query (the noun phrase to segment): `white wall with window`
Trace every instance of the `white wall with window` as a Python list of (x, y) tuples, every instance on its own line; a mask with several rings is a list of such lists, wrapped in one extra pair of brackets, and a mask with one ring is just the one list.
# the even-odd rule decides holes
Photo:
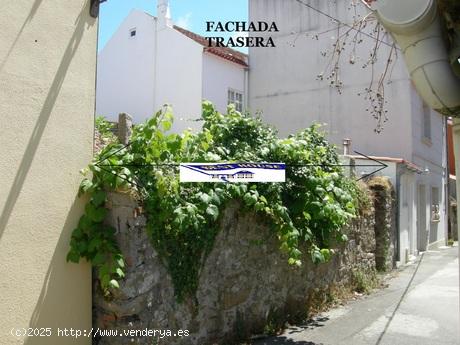
[(243, 101), (244, 97), (242, 92), (232, 89), (228, 89), (228, 105), (235, 105), (236, 110), (240, 112), (242, 112), (244, 108), (244, 104)]
[(246, 93), (246, 78), (247, 73), (240, 65), (226, 61), (210, 54), (203, 54), (203, 98), (212, 101), (218, 111), (225, 113), (229, 103), (235, 103), (237, 110), (241, 111), (245, 109)]
[(417, 177), (418, 183), (426, 185), (426, 195), (424, 199), (426, 202), (426, 221), (424, 237), (419, 243), (428, 242), (429, 248), (434, 248), (440, 245), (443, 245), (447, 236), (447, 195), (445, 186), (447, 179), (447, 164), (446, 121), (443, 116), (430, 109), (418, 96), (414, 87), (411, 87), (411, 101), (413, 130), (412, 135), (412, 162), (426, 171)]
[(154, 84), (154, 67), (152, 62), (155, 58), (155, 40), (151, 38), (150, 33), (155, 32), (155, 22), (151, 17), (140, 11), (134, 9), (121, 25), (99, 54), (97, 64), (96, 111), (97, 115), (102, 115), (113, 121), (117, 121), (119, 112), (127, 112), (135, 117), (136, 122), (141, 122), (153, 114), (155, 107), (153, 94)]
[(230, 49), (214, 50), (210, 53), (198, 35), (184, 29), (180, 30), (165, 18), (156, 18), (140, 10), (133, 10), (123, 22), (115, 33), (98, 55), (96, 111), (98, 115), (102, 115), (113, 121), (117, 121), (119, 113), (124, 112), (131, 114), (135, 123), (140, 123), (150, 117), (165, 104), (171, 104), (175, 115), (175, 119), (172, 131), (179, 132), (187, 128), (198, 129), (202, 123), (195, 121), (201, 114), (201, 103), (203, 99), (213, 102), (219, 111), (225, 113), (228, 105), (228, 89), (235, 90), (234, 97), (238, 108), (242, 110), (246, 98), (245, 93), (247, 81), (246, 63), (240, 60), (244, 55)]
[[(351, 138), (354, 149), (370, 155), (399, 158), (415, 164), (421, 171), (411, 182), (411, 193), (415, 196), (417, 183), (426, 185), (427, 194), (431, 194), (431, 186), (439, 187), (439, 204), (441, 219), (432, 235), (430, 244), (441, 244), (447, 232), (445, 187), (447, 170), (447, 157), (445, 137), (446, 126), (441, 115), (428, 109), (423, 110), (423, 104), (412, 83), (403, 59), (396, 59), (391, 76), (392, 82), (385, 85), (385, 107), (388, 119), (381, 134), (374, 132), (377, 122), (370, 114), (368, 101), (362, 96), (372, 77), (372, 70), (362, 68), (376, 42), (366, 37), (355, 51), (358, 63), (352, 64), (342, 60), (339, 76), (345, 85), (340, 96), (326, 81), (328, 71), (324, 71), (330, 59), (322, 56), (321, 52), (330, 51), (335, 41), (331, 39), (337, 33), (337, 26), (327, 18), (318, 14), (296, 0), (250, 0), (249, 5), (249, 16), (251, 21), (276, 20), (280, 32), (270, 33), (277, 47), (268, 49), (250, 48), (249, 106), (252, 111), (260, 111), (263, 120), (275, 126), (283, 136), (307, 127), (314, 122), (326, 123), (329, 141), (341, 146), (344, 138)], [(415, 227), (417, 204), (413, 201), (400, 211), (400, 216), (407, 219), (407, 224), (401, 224), (401, 256), (407, 249), (409, 255), (416, 252)], [(332, 13), (343, 22), (353, 23), (356, 13), (349, 6), (349, 1), (324, 1), (316, 0), (314, 7), (326, 13)], [(387, 57), (391, 48), (383, 43), (379, 48), (380, 59), (373, 65), (376, 71), (384, 71)], [(432, 200), (429, 196), (425, 200), (427, 211)], [(317, 80), (320, 73), (325, 72), (324, 81)], [(363, 8), (357, 10), (364, 16), (366, 12)], [(392, 176), (387, 168), (383, 174)]]

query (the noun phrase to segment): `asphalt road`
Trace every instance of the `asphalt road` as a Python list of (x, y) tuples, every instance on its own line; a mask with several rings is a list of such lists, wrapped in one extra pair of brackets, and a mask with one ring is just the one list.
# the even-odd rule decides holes
[(388, 282), (389, 286), (361, 299), (351, 302), (344, 306), (322, 314), (303, 326), (289, 328), (280, 336), (256, 341), (254, 345), (456, 345), (460, 344), (459, 313), (459, 276), (458, 247), (426, 252), (414, 263), (407, 266), (399, 272)]

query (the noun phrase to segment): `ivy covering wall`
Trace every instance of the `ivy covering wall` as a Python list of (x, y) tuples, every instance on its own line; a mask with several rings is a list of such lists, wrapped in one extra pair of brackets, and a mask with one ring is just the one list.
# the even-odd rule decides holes
[[(80, 194), (89, 194), (89, 201), (71, 240), (68, 261), (77, 262), (82, 258), (89, 260), (97, 269), (101, 287), (109, 297), (111, 289), (119, 287), (119, 282), (124, 276), (124, 259), (115, 240), (115, 229), (105, 225), (107, 191), (129, 188), (142, 204), (147, 217), (147, 231), (152, 244), (161, 256), (171, 275), (178, 301), (193, 295), (197, 287), (200, 268), (212, 247), (217, 234), (219, 217), (226, 204), (233, 199), (240, 199), (245, 209), (262, 214), (279, 239), (281, 251), (285, 252), (291, 265), (300, 266), (302, 253), (308, 253), (313, 262), (319, 264), (326, 262), (334, 255), (334, 244), (348, 240), (341, 228), (356, 214), (359, 190), (354, 181), (343, 175), (335, 148), (327, 142), (319, 126), (315, 125), (283, 139), (278, 138), (276, 131), (262, 122), (260, 118), (237, 112), (231, 106), (225, 116), (216, 111), (211, 103), (203, 102), (203, 129), (196, 133), (186, 131), (180, 134), (169, 133), (174, 118), (169, 108), (165, 107), (146, 122), (134, 128), (129, 146), (111, 143), (100, 152), (84, 173), (88, 175), (81, 183)], [(182, 162), (282, 162), (287, 165), (286, 183), (179, 183), (178, 165)]]

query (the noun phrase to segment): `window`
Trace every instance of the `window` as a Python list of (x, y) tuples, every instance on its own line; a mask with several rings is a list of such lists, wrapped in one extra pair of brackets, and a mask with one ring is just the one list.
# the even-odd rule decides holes
[(429, 142), (431, 142), (431, 111), (430, 107), (426, 104), (424, 102), (423, 107), (423, 112), (422, 110), (423, 119), (423, 125), (422, 123), (423, 129), (423, 139)]
[(235, 105), (235, 109), (240, 112), (244, 111), (243, 110), (243, 95), (241, 92), (231, 89), (229, 89), (228, 92), (228, 105), (233, 104)]
[(137, 30), (136, 32), (136, 28), (134, 28), (130, 30), (130, 37), (132, 37), (136, 36)]
[(435, 187), (432, 187), (431, 196), (431, 221), (434, 222), (438, 222), (440, 221), (440, 217), (439, 192), (439, 188)]

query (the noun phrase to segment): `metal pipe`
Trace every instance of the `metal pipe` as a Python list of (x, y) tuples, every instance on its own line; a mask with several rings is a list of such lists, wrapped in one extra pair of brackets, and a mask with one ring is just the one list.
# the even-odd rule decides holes
[(442, 33), (441, 20), (435, 0), (381, 0), (373, 3), (372, 7), (381, 23), (391, 34), (402, 50), (410, 75), (418, 92), (426, 103), (432, 108), (442, 114), (455, 117), (460, 117), (460, 80), (454, 73), (451, 65), (447, 46)]

